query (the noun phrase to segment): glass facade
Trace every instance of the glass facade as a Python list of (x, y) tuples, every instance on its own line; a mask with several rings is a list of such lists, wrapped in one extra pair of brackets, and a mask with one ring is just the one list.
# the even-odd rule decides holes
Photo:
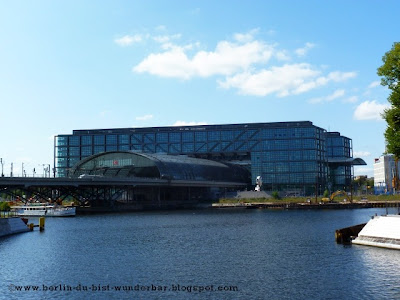
[[(352, 157), (352, 142), (349, 138), (342, 136), (337, 132), (329, 132), (327, 135), (327, 154), (328, 158), (341, 161)], [(328, 176), (330, 185), (338, 189), (345, 189), (345, 187), (351, 184), (352, 176), (352, 167), (348, 164), (344, 165), (339, 163), (330, 164), (329, 172)]]
[(250, 169), (253, 185), (257, 176), (262, 176), (264, 190), (282, 190), (298, 194), (309, 195), (315, 193), (316, 188), (320, 194), (327, 188), (333, 189), (347, 183), (351, 178), (351, 166), (343, 164), (328, 164), (331, 158), (339, 159), (352, 157), (352, 148), (351, 139), (342, 136), (336, 132), (328, 132), (324, 129), (316, 126), (308, 121), (297, 122), (257, 123), (217, 125), (135, 128), (104, 129), (92, 130), (74, 130), (72, 135), (58, 135), (55, 139), (55, 148), (54, 155), (56, 176), (61, 177), (68, 176), (70, 170), (77, 162), (90, 156), (105, 152), (126, 150), (144, 153), (157, 153), (182, 154), (194, 157), (245, 165)]
[(249, 182), (250, 173), (245, 167), (213, 161), (179, 155), (151, 154), (128, 152), (108, 152), (95, 155), (81, 161), (72, 168), (69, 175), (72, 177), (89, 176), (114, 177), (119, 177), (123, 178), (132, 177), (155, 178), (159, 179), (180, 180), (211, 181), (244, 183)]

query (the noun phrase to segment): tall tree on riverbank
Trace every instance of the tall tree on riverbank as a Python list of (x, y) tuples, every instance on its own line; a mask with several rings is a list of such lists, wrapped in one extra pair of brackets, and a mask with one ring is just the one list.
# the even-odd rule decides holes
[[(378, 75), (383, 77), (381, 80), (381, 85), (386, 86), (391, 90), (388, 100), (391, 105), (390, 108), (386, 109), (382, 115), (388, 124), (384, 134), (387, 145), (386, 152), (394, 154), (395, 158), (395, 165), (398, 166), (398, 161), (400, 157), (400, 42), (395, 42), (390, 50), (382, 57), (383, 65), (376, 70)], [(399, 180), (398, 169), (396, 166), (395, 171), (394, 186), (397, 192), (399, 189)]]

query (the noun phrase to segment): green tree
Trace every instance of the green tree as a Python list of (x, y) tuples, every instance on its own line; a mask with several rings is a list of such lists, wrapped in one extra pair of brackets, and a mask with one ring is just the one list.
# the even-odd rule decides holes
[[(388, 153), (394, 154), (395, 160), (395, 164), (397, 167), (400, 156), (400, 42), (395, 42), (390, 51), (386, 52), (382, 59), (383, 65), (377, 69), (377, 74), (382, 77), (381, 79), (381, 85), (386, 86), (391, 90), (388, 100), (390, 104), (390, 107), (384, 111), (383, 116), (387, 123), (387, 127), (384, 134), (387, 146), (386, 147)], [(398, 169), (395, 167), (394, 186), (397, 192), (400, 187)]]
[(400, 158), (400, 42), (395, 42), (390, 51), (386, 52), (382, 59), (383, 65), (378, 68), (377, 74), (382, 77), (381, 80), (381, 85), (386, 86), (391, 90), (388, 100), (391, 106), (383, 112), (383, 116), (387, 123), (387, 127), (384, 134), (387, 144), (387, 152), (395, 155), (396, 160)]
[(0, 202), (0, 211), (9, 211), (10, 209), (10, 207), (8, 203), (6, 202)]
[(279, 192), (277, 191), (273, 191), (271, 194), (271, 195), (274, 199), (279, 200), (280, 199)]

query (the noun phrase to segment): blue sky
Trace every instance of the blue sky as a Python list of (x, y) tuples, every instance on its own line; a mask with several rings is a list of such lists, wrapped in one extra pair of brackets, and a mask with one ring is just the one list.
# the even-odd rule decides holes
[(352, 138), (354, 155), (365, 160), (369, 166), (355, 168), (355, 173), (373, 176), (373, 160), (385, 151), (383, 133), (387, 124), (379, 115), (387, 105), (388, 90), (381, 86), (376, 70), (382, 63), (382, 57), (399, 38), (400, 1), (206, 1), (6, 1), (0, 0), (0, 156), (5, 163), (4, 170), (7, 175), (13, 162), (14, 175), (21, 175), (22, 163), (28, 175), (35, 169), (38, 174), (42, 174), (43, 164), (53, 164), (53, 136), (59, 134), (70, 134), (75, 129), (163, 126), (187, 124), (217, 124), (255, 122), (311, 121), (316, 125)]

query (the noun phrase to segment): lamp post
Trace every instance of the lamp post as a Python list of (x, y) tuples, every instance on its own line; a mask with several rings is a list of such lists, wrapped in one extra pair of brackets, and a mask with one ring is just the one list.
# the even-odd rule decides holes
[(3, 165), (4, 163), (2, 158), (0, 158), (1, 168), (1, 177), (4, 177), (3, 169)]

